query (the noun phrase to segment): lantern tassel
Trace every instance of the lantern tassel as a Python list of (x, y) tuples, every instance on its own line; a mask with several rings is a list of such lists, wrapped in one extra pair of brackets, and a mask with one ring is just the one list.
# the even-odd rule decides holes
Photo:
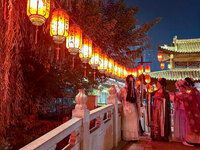
[(93, 72), (94, 76), (94, 82), (96, 78), (96, 72), (95, 71)]
[(4, 5), (4, 20), (6, 20), (7, 12), (7, 2), (5, 0)]
[(74, 70), (74, 57), (73, 55), (73, 59), (72, 66)]
[(87, 68), (85, 63), (84, 70), (84, 77), (87, 78), (86, 70)]
[(56, 48), (57, 52), (56, 59), (58, 62), (60, 53), (60, 48), (58, 47)]
[(36, 31), (35, 40), (35, 44), (37, 44), (37, 40), (38, 30), (38, 26), (36, 26)]
[(108, 78), (108, 85), (109, 83), (109, 76)]
[(102, 74), (102, 85), (104, 82), (104, 76)]

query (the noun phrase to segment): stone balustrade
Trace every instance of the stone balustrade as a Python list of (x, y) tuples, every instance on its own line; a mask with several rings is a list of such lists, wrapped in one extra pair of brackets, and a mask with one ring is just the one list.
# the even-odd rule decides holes
[[(77, 103), (75, 108), (72, 112), (72, 119), (63, 124), (49, 132), (32, 142), (20, 149), (21, 150), (56, 150), (57, 144), (68, 136), (70, 136), (69, 143), (62, 149), (65, 150), (110, 150), (114, 147), (117, 147), (119, 142), (121, 141), (121, 116), (118, 112), (119, 109), (121, 109), (121, 104), (119, 104), (116, 95), (116, 91), (114, 86), (111, 86), (109, 91), (108, 104), (105, 106), (97, 108), (91, 111), (88, 110), (86, 104), (87, 100), (87, 96), (85, 94), (85, 90), (81, 89), (75, 99)], [(93, 126), (90, 125), (93, 123)]]

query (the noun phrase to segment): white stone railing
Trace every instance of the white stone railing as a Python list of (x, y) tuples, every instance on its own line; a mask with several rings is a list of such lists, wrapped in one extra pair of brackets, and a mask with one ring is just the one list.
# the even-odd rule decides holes
[(57, 144), (67, 137), (70, 136), (68, 144), (61, 150), (70, 150), (68, 149), (75, 150), (110, 150), (114, 147), (118, 146), (119, 141), (121, 141), (121, 116), (118, 110), (121, 106), (117, 100), (115, 87), (111, 86), (109, 93), (108, 104), (106, 106), (100, 107), (91, 111), (88, 110), (86, 105), (87, 97), (84, 90), (79, 90), (79, 94), (76, 97), (76, 101), (77, 103), (72, 113), (72, 119), (63, 124), (49, 132), (32, 142), (20, 149), (21, 150), (56, 150)]
[(69, 135), (71, 134), (69, 143), (66, 147), (66, 148), (69, 147), (73, 148), (74, 147), (80, 147), (80, 136), (82, 123), (82, 119), (78, 118), (72, 118), (72, 119), (63, 124), (49, 132), (32, 142), (20, 149), (21, 150), (53, 150), (55, 149), (57, 144)]

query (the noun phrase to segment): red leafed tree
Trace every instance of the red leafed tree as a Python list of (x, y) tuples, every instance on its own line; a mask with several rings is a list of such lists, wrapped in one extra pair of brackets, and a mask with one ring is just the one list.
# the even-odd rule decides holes
[[(83, 86), (87, 89), (91, 87), (95, 87), (98, 83), (99, 72), (97, 72), (97, 82), (93, 82), (93, 76), (88, 73), (88, 82), (83, 81), (84, 71), (84, 67), (77, 55), (75, 61), (75, 69), (72, 69), (72, 58), (66, 49), (64, 43), (60, 45), (61, 51), (59, 61), (56, 61), (56, 46), (49, 34), (49, 25), (50, 19), (48, 18), (43, 26), (39, 27), (38, 38), (38, 43), (35, 45), (35, 26), (33, 26), (26, 14), (26, 0), (4, 0), (0, 8), (0, 82), (0, 142), (7, 140), (15, 142), (20, 138), (15, 138), (15, 140), (7, 139), (7, 137), (18, 136), (23, 139), (23, 135), (34, 125), (33, 123), (37, 118), (37, 113), (42, 110), (44, 105), (53, 99), (65, 96), (65, 88), (71, 88), (76, 96), (78, 87)], [(75, 1), (69, 6), (65, 0), (51, 0), (51, 11), (59, 7), (63, 8), (68, 12), (71, 19), (70, 21), (78, 24), (86, 35), (90, 36), (95, 44), (102, 48), (103, 52), (117, 61), (121, 64), (126, 65), (132, 64), (135, 58), (140, 56), (141, 52), (151, 45), (145, 44), (150, 39), (145, 35), (151, 27), (159, 21), (159, 18), (150, 23), (146, 23), (138, 28), (136, 28), (137, 22), (135, 15), (137, 12), (137, 8), (128, 8), (123, 0), (115, 1), (110, 0), (106, 1), (101, 0), (97, 1), (90, 0), (86, 1)], [(94, 71), (88, 66), (88, 72)]]

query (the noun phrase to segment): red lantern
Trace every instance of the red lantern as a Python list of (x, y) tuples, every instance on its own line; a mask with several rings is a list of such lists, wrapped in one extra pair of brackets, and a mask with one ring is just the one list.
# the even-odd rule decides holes
[(106, 54), (102, 54), (101, 57), (101, 62), (98, 68), (99, 72), (103, 74), (104, 73), (105, 73), (108, 68), (108, 56)]
[(162, 58), (162, 53), (158, 53), (157, 56), (158, 61), (162, 61), (163, 57)]
[(55, 43), (60, 44), (64, 42), (66, 37), (68, 36), (69, 28), (69, 17), (67, 13), (64, 10), (58, 9), (56, 10), (52, 13), (52, 16), (50, 24), (50, 35), (52, 36)]
[(105, 72), (107, 76), (113, 75), (112, 74), (114, 71), (114, 60), (110, 58), (108, 60), (108, 68), (106, 72)]
[(92, 55), (92, 40), (87, 38), (83, 39), (83, 42), (82, 47), (79, 52), (79, 56), (82, 62), (84, 63), (88, 63)]
[(123, 71), (121, 70), (123, 70), (121, 65), (118, 65), (118, 72), (117, 79), (121, 80), (123, 75)]
[(84, 38), (86, 39), (83, 39), (83, 42), (82, 47), (79, 52), (79, 56), (82, 62), (85, 63), (84, 71), (85, 70), (84, 76), (86, 77), (87, 76), (86, 73), (86, 63), (88, 63), (92, 55), (92, 40), (88, 38)]
[(113, 77), (116, 78), (118, 77), (118, 68), (119, 66), (117, 62), (114, 62), (114, 72), (112, 74)]
[(150, 65), (146, 65), (145, 67), (145, 71), (146, 73), (150, 73), (151, 71)]
[(101, 55), (101, 49), (99, 47), (95, 47), (94, 49), (93, 47), (92, 56), (89, 62), (89, 63), (92, 68), (93, 69), (97, 69), (101, 62), (100, 53)]
[(143, 65), (139, 65), (137, 68), (138, 70), (138, 74), (139, 76), (143, 74)]
[(49, 16), (50, 10), (50, 0), (27, 0), (27, 14), (30, 20), (33, 24), (37, 26), (41, 26)]
[(70, 26), (69, 31), (69, 35), (66, 39), (66, 47), (68, 50), (70, 54), (75, 55), (78, 53), (82, 46), (82, 31), (79, 26), (75, 25), (71, 25), (73, 26)]
[(147, 84), (151, 82), (151, 76), (149, 75), (145, 75), (145, 81)]
[(138, 69), (137, 68), (133, 68), (132, 73), (135, 78), (139, 77), (138, 76)]
[(126, 78), (128, 74), (127, 69), (126, 67), (123, 67), (123, 78)]
[(136, 82), (136, 87), (137, 87), (141, 86), (141, 82), (142, 81), (138, 80)]
[(165, 66), (165, 64), (164, 63), (160, 63), (160, 68), (163, 70)]
[(148, 83), (145, 87), (146, 92), (150, 93), (153, 92), (152, 86), (149, 84)]

